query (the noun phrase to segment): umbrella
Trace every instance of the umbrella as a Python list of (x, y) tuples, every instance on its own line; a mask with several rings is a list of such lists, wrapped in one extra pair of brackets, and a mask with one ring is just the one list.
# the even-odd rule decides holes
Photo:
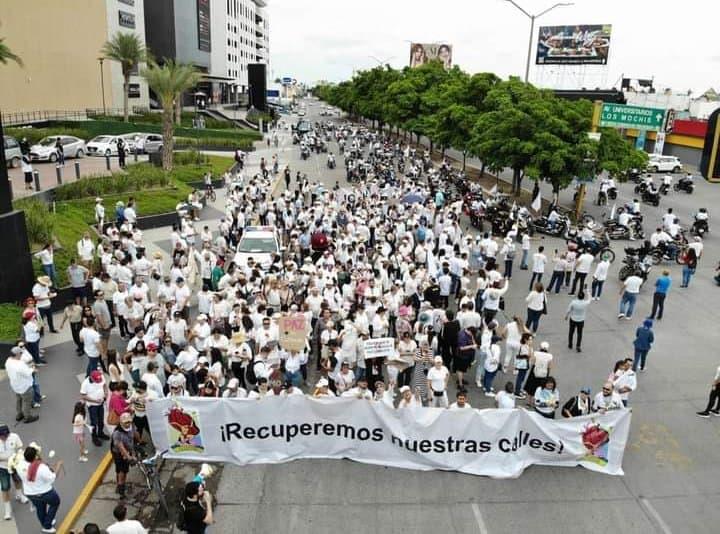
[(401, 202), (407, 204), (422, 203), (425, 199), (422, 195), (414, 193), (410, 193), (401, 198)]

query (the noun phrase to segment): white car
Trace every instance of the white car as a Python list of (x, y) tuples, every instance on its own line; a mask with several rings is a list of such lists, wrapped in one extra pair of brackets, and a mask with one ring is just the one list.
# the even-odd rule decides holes
[(59, 139), (63, 149), (63, 153), (66, 158), (82, 158), (87, 152), (84, 140), (73, 136), (57, 135), (43, 138), (40, 142), (30, 147), (30, 157), (31, 161), (44, 161), (55, 162), (58, 158), (58, 154), (55, 147), (57, 140)]
[(650, 172), (658, 173), (659, 172), (667, 172), (678, 173), (682, 171), (683, 165), (677, 157), (673, 156), (665, 156), (651, 155), (648, 162), (647, 169)]
[[(118, 154), (117, 142), (123, 137), (121, 136), (100, 135), (95, 137), (91, 141), (87, 143), (87, 153), (91, 156), (114, 156)], [(125, 153), (130, 154), (126, 139), (122, 139), (125, 143)]]
[(234, 260), (235, 264), (243, 267), (247, 265), (249, 258), (253, 260), (255, 265), (259, 265), (262, 270), (268, 270), (272, 263), (272, 258), (273, 254), (279, 254), (282, 250), (280, 246), (276, 229), (272, 226), (250, 226), (245, 229), (238, 245)]

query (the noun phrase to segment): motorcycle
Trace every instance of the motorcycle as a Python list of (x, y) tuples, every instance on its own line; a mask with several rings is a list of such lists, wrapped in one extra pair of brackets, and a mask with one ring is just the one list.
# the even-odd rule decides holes
[(607, 192), (608, 198), (612, 200), (618, 199), (617, 198), (617, 188), (615, 187), (610, 187)]
[(688, 194), (692, 194), (694, 190), (694, 184), (692, 180), (686, 178), (682, 178), (672, 186), (675, 192), (684, 191)]
[(651, 270), (652, 262), (640, 257), (639, 249), (631, 248), (625, 248), (626, 257), (622, 261), (623, 265), (619, 271), (619, 280), (623, 282), (632, 275), (637, 276), (646, 281)]
[(635, 216), (629, 221), (628, 226), (623, 226), (614, 220), (606, 220), (604, 224), (609, 240), (634, 239), (644, 239), (645, 235), (642, 225), (642, 216)]
[(659, 188), (659, 193), (663, 195), (667, 195), (670, 189), (670, 187), (668, 184), (664, 183), (662, 183)]
[(566, 216), (561, 215), (556, 221), (554, 226), (551, 227), (546, 217), (544, 216), (537, 218), (532, 221), (532, 225), (537, 233), (558, 237), (564, 235), (569, 227), (570, 221)]
[(658, 207), (660, 200), (660, 195), (657, 191), (653, 191), (649, 189), (644, 190), (641, 195), (641, 200), (646, 203), (651, 204)]
[(694, 235), (702, 237), (704, 234), (709, 232), (709, 227), (707, 219), (702, 219), (700, 220), (696, 219), (692, 226), (691, 231)]
[(603, 231), (592, 240), (584, 241), (577, 232), (577, 229), (570, 229), (565, 235), (566, 242), (569, 244), (574, 243), (579, 250), (584, 249), (594, 256), (606, 257), (611, 263), (615, 260), (615, 252), (610, 248), (610, 244), (607, 231)]
[(627, 171), (627, 179), (635, 183), (639, 183), (641, 181), (642, 173), (637, 169), (634, 168)]

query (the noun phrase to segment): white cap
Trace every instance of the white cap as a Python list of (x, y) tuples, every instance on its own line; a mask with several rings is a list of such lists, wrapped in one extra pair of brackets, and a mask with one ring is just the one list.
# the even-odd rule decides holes
[(545, 350), (549, 349), (549, 343), (546, 341), (544, 341), (540, 343), (540, 349)]
[(406, 385), (404, 386), (403, 386), (399, 389), (400, 393), (404, 393), (406, 391), (410, 391), (410, 387)]
[(239, 380), (236, 378), (232, 378), (228, 381), (227, 386), (227, 388), (230, 389), (237, 389), (239, 386)]
[(329, 384), (328, 380), (326, 378), (322, 378), (317, 382), (316, 387), (320, 388), (321, 387), (327, 387)]

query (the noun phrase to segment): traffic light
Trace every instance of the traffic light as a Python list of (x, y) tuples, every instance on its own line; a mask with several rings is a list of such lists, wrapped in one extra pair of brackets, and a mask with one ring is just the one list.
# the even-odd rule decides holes
[(720, 182), (720, 128), (717, 123), (720, 118), (720, 108), (712, 113), (708, 120), (708, 124), (700, 166), (700, 171), (703, 177), (712, 182)]

